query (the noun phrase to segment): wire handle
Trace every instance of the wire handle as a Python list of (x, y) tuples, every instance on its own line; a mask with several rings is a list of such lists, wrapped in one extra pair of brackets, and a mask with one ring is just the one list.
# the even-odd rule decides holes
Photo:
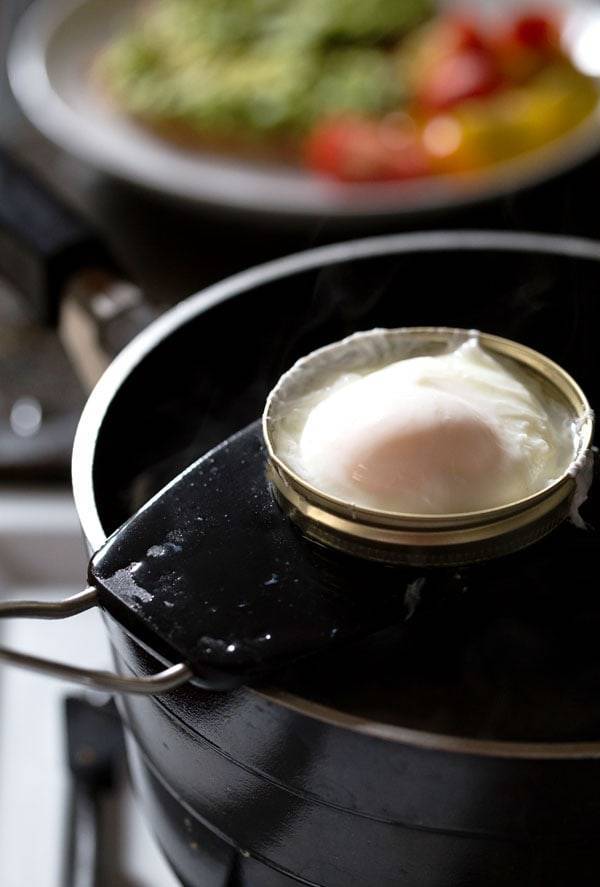
[[(0, 662), (25, 668), (83, 685), (96, 690), (143, 695), (153, 695), (167, 692), (178, 687), (192, 678), (194, 674), (189, 667), (183, 663), (172, 666), (154, 675), (140, 678), (128, 678), (106, 671), (82, 668), (0, 647)], [(62, 619), (77, 615), (97, 605), (98, 601), (97, 590), (91, 586), (83, 591), (62, 600), (53, 602), (41, 601), (16, 601), (0, 603), (0, 618), (19, 618)]]

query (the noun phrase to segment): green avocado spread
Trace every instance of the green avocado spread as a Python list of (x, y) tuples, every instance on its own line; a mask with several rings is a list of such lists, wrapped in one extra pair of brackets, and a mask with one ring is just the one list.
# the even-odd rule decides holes
[(206, 136), (261, 141), (272, 137), (292, 138), (303, 135), (318, 119), (342, 113), (378, 114), (398, 107), (405, 95), (405, 86), (394, 50), (399, 38), (433, 12), (430, 0), (260, 0), (159, 0), (145, 8), (112, 42), (99, 59), (101, 76), (122, 109), (151, 123), (181, 124)]

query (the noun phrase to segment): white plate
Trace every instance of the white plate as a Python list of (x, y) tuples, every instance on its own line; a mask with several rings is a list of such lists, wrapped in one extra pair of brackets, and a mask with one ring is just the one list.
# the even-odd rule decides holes
[[(407, 215), (464, 205), (507, 194), (569, 170), (600, 150), (600, 105), (584, 123), (556, 142), (538, 150), (531, 156), (499, 165), (490, 172), (477, 177), (446, 176), (428, 180), (379, 185), (337, 185), (280, 164), (262, 164), (179, 147), (154, 135), (111, 107), (92, 82), (88, 72), (96, 54), (131, 14), (137, 0), (37, 0), (18, 25), (8, 57), (9, 78), (15, 95), (27, 117), (50, 140), (94, 166), (117, 177), (191, 203), (208, 204), (280, 215), (345, 217)], [(569, 3), (564, 0), (559, 6), (567, 11), (565, 42), (575, 61), (589, 74), (600, 77), (600, 8), (590, 3)]]

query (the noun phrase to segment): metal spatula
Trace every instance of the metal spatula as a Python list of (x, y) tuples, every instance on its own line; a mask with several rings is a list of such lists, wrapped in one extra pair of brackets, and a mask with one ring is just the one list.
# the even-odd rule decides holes
[(0, 615), (54, 617), (70, 616), (97, 603), (170, 668), (157, 676), (133, 679), (61, 666), (11, 651), (0, 651), (0, 658), (92, 685), (119, 691), (161, 693), (189, 679), (203, 687), (222, 690), (267, 676), (298, 659), (350, 642), (403, 619), (407, 611), (406, 591), (419, 574), (415, 569), (376, 564), (336, 552), (305, 538), (277, 505), (266, 478), (266, 456), (258, 420), (191, 465), (112, 535), (90, 561), (88, 590), (60, 604), (26, 604), (0, 605)]
[(193, 464), (114, 534), (90, 562), (89, 583), (98, 590), (101, 605), (142, 641), (171, 661), (180, 659), (188, 663), (202, 684), (222, 688), (245, 682), (300, 657), (361, 636), (404, 617), (404, 593), (415, 572), (376, 565), (338, 554), (303, 538), (276, 503), (265, 477), (265, 455), (259, 421)]

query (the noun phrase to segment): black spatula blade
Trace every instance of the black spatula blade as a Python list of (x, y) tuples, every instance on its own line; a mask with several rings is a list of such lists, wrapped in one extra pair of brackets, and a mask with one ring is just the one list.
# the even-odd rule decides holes
[(257, 421), (193, 464), (112, 535), (90, 562), (90, 583), (98, 588), (101, 605), (135, 636), (169, 662), (184, 661), (193, 669), (201, 685), (221, 689), (244, 683), (299, 658), (364, 635), (403, 618), (405, 592), (417, 571), (376, 565), (334, 552), (304, 538), (276, 504), (265, 476), (266, 460), (260, 425)]

